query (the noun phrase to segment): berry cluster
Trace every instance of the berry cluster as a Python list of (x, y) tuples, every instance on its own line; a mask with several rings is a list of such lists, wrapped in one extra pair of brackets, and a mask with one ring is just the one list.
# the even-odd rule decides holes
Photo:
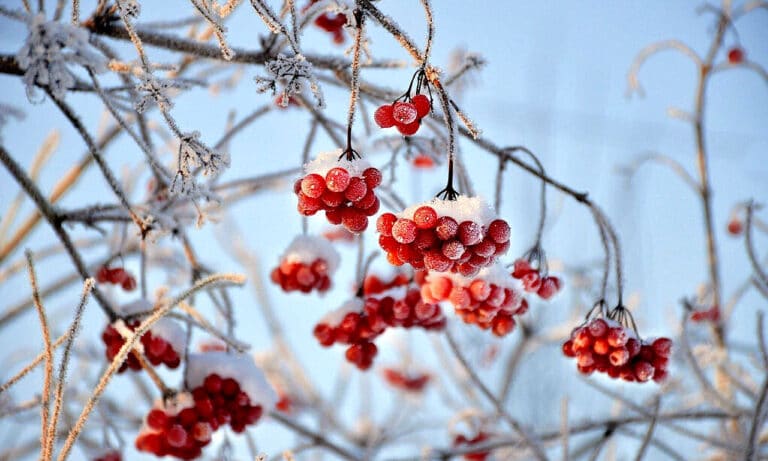
[[(490, 435), (480, 430), (474, 437), (468, 437), (462, 434), (456, 435), (453, 443), (455, 447), (470, 446), (478, 444), (488, 439)], [(490, 454), (489, 450), (482, 452), (472, 452), (464, 455), (464, 459), (470, 461), (485, 461)]]
[(394, 368), (383, 368), (382, 373), (385, 381), (393, 387), (408, 392), (415, 393), (419, 393), (423, 391), (431, 379), (430, 374), (422, 373), (409, 374)]
[(446, 326), (446, 320), (439, 305), (424, 303), (417, 288), (408, 289), (402, 298), (395, 299), (392, 295), (380, 297), (367, 297), (364, 301), (358, 298), (351, 300), (340, 308), (326, 315), (314, 328), (314, 335), (322, 346), (329, 347), (334, 344), (348, 345), (345, 355), (347, 360), (362, 370), (370, 368), (378, 350), (373, 340), (380, 335), (389, 327), (419, 327), (429, 330), (441, 330)]
[(101, 266), (97, 272), (95, 278), (98, 283), (108, 283), (121, 286), (124, 291), (131, 291), (135, 289), (137, 285), (135, 278), (129, 272), (122, 268), (109, 268), (105, 266)]
[(423, 94), (417, 94), (411, 98), (406, 96), (404, 101), (396, 101), (391, 104), (386, 104), (379, 107), (374, 114), (374, 119), (378, 126), (382, 128), (390, 128), (394, 126), (402, 135), (409, 136), (414, 134), (418, 131), (422, 119), (430, 113), (431, 109), (431, 103), (429, 97)]
[(344, 44), (345, 38), (343, 28), (347, 23), (347, 16), (342, 13), (335, 13), (325, 12), (317, 17), (314, 21), (314, 24), (321, 29), (331, 34), (334, 44)]
[[(163, 364), (172, 369), (178, 368), (181, 361), (180, 354), (183, 353), (183, 348), (177, 348), (175, 344), (161, 334), (167, 331), (175, 333), (182, 330), (176, 323), (169, 319), (162, 319), (155, 324), (152, 330), (148, 331), (139, 339), (143, 350), (143, 354), (154, 367)], [(120, 332), (123, 328), (133, 332), (140, 323), (137, 319), (126, 324), (123, 320), (119, 320), (107, 326), (100, 337), (106, 346), (105, 353), (106, 358), (111, 362), (125, 343), (124, 339)], [(132, 351), (117, 372), (122, 374), (127, 368), (136, 371), (141, 370), (142, 366), (137, 355), (137, 351)]]
[(326, 292), (331, 286), (331, 277), (338, 266), (339, 256), (333, 247), (323, 238), (301, 234), (294, 239), (281, 257), (279, 266), (273, 269), (271, 273), (271, 280), (276, 284), (280, 285), (284, 292), (299, 291), (305, 294), (315, 290), (321, 293)]
[(429, 273), (421, 287), (421, 295), (424, 302), (434, 303), (447, 300), (454, 306), (456, 312), (466, 324), (474, 324), (483, 329), (489, 329), (497, 336), (501, 337), (511, 332), (516, 324), (514, 316), (523, 315), (528, 309), (528, 302), (513, 285), (514, 281), (498, 263), (490, 268), (483, 269), (475, 278), (467, 278), (453, 274)]
[(116, 450), (109, 450), (94, 458), (93, 461), (122, 461), (122, 457), (120, 452)]
[(186, 379), (191, 392), (178, 393), (174, 397), (156, 405), (147, 415), (145, 423), (136, 440), (136, 449), (160, 456), (170, 455), (183, 459), (193, 459), (201, 456), (202, 448), (210, 442), (215, 431), (227, 425), (236, 433), (242, 433), (247, 426), (255, 424), (261, 417), (265, 407), (270, 409), (276, 400), (274, 392), (261, 371), (255, 365), (252, 358), (246, 355), (229, 354), (224, 352), (213, 352), (202, 354), (189, 354)]
[(481, 268), (491, 265), (499, 255), (503, 254), (509, 249), (510, 228), (506, 221), (496, 218), (488, 206), (479, 198), (460, 197), (456, 200), (446, 200), (434, 199), (426, 204), (413, 206), (403, 211), (399, 217), (391, 213), (384, 213), (378, 219), (379, 244), (386, 253), (388, 261), (392, 264), (398, 266), (408, 263), (417, 270), (428, 269), (437, 272), (457, 272), (465, 276), (472, 276), (478, 273)]
[(707, 322), (717, 323), (720, 318), (720, 311), (716, 305), (708, 309), (696, 310), (690, 313), (690, 320), (693, 322)]
[(396, 274), (388, 281), (383, 280), (378, 276), (374, 274), (369, 275), (364, 279), (363, 288), (363, 295), (368, 296), (382, 293), (393, 288), (408, 285), (410, 282), (410, 278), (405, 274), (400, 272)]
[(294, 190), (299, 199), (297, 209), (304, 216), (311, 216), (323, 209), (330, 224), (342, 224), (349, 232), (362, 233), (368, 227), (368, 218), (376, 214), (380, 207), (380, 202), (374, 191), (381, 183), (383, 174), (377, 169), (369, 166), (363, 161), (336, 160), (343, 152), (339, 150), (322, 154), (315, 160), (305, 166), (306, 175), (295, 183)]
[(568, 357), (576, 358), (579, 372), (588, 375), (595, 371), (605, 373), (612, 378), (633, 382), (645, 382), (652, 379), (657, 382), (663, 381), (667, 375), (667, 366), (673, 342), (667, 338), (658, 338), (651, 342), (642, 341), (635, 336), (634, 331), (610, 319), (596, 318), (573, 331), (570, 338), (562, 346), (563, 353)]
[(560, 279), (554, 276), (542, 275), (539, 269), (534, 269), (528, 260), (524, 259), (519, 259), (514, 262), (512, 276), (522, 282), (525, 291), (535, 293), (541, 298), (545, 300), (549, 299), (559, 292), (562, 284)]

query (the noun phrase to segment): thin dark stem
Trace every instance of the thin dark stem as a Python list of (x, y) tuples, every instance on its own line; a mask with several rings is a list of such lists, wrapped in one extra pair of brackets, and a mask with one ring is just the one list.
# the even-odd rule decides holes
[(768, 287), (768, 276), (759, 263), (756, 254), (753, 243), (752, 234), (753, 215), (756, 206), (753, 202), (749, 202), (746, 207), (745, 232), (745, 241), (746, 251), (755, 274), (766, 287)]
[[(546, 191), (547, 181), (541, 180), (539, 218), (534, 247), (540, 247), (546, 216)], [(536, 165), (542, 177), (546, 176), (545, 170), (542, 164), (536, 155), (526, 147), (522, 146), (511, 146), (502, 150), (509, 155), (502, 158), (507, 159), (514, 153), (520, 151), (528, 155)]]

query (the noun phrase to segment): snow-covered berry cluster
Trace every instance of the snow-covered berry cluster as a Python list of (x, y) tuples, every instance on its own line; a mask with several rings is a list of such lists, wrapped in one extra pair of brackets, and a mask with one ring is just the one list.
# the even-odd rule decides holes
[(509, 249), (510, 228), (506, 221), (497, 218), (492, 210), (483, 199), (476, 197), (460, 197), (456, 200), (434, 199), (427, 203), (411, 206), (398, 215), (391, 213), (383, 213), (378, 219), (379, 245), (387, 254), (389, 263), (398, 266), (408, 263), (417, 270), (426, 269), (437, 272), (457, 272), (465, 276), (472, 276), (477, 274), (481, 268), (491, 265), (499, 255), (503, 254)]
[(523, 288), (526, 292), (536, 293), (541, 299), (548, 300), (560, 291), (562, 284), (561, 280), (557, 277), (549, 275), (543, 275), (539, 269), (535, 269), (528, 260), (522, 258), (515, 261), (513, 269), (512, 276), (522, 282)]
[(368, 217), (375, 215), (379, 211), (380, 203), (374, 191), (381, 184), (382, 176), (380, 171), (361, 159), (351, 161), (339, 158), (343, 150), (321, 153), (317, 158), (304, 166), (305, 176), (294, 183), (294, 191), (298, 197), (298, 212), (305, 216), (311, 216), (323, 209), (330, 224), (341, 224), (352, 233), (361, 233), (368, 227)]
[(271, 280), (286, 292), (297, 291), (308, 293), (314, 290), (322, 293), (331, 288), (332, 283), (331, 278), (338, 267), (340, 257), (331, 244), (324, 238), (308, 235), (299, 235), (293, 240), (280, 258), (280, 265), (271, 271)]
[(408, 136), (415, 134), (420, 127), (422, 119), (430, 113), (431, 109), (431, 103), (429, 97), (424, 94), (417, 94), (411, 98), (407, 96), (404, 101), (398, 101), (380, 106), (374, 113), (374, 120), (380, 128), (386, 128), (396, 127), (398, 131), (403, 135)]
[(393, 387), (400, 390), (411, 393), (422, 393), (429, 383), (431, 379), (430, 375), (426, 373), (417, 373), (419, 372), (410, 373), (394, 368), (388, 368), (390, 367), (382, 369), (382, 374), (386, 382)]
[(579, 372), (588, 375), (595, 371), (607, 374), (611, 378), (634, 382), (645, 382), (652, 379), (657, 382), (663, 381), (667, 375), (667, 367), (673, 341), (667, 338), (659, 338), (652, 341), (644, 341), (638, 338), (634, 331), (611, 319), (595, 318), (586, 324), (573, 330), (570, 338), (562, 346), (563, 353), (568, 357), (576, 358)]
[[(129, 369), (136, 371), (143, 369), (136, 353), (143, 354), (147, 361), (154, 366), (164, 365), (173, 370), (180, 365), (186, 342), (184, 330), (177, 322), (167, 318), (161, 318), (140, 338), (140, 346), (130, 353), (118, 371), (119, 374)], [(125, 343), (124, 336), (135, 330), (140, 323), (139, 319), (126, 322), (120, 319), (107, 326), (100, 337), (105, 345), (105, 357), (111, 362)]]
[(440, 330), (445, 328), (446, 320), (439, 305), (424, 303), (417, 288), (406, 289), (404, 295), (398, 296), (395, 291), (403, 292), (402, 288), (379, 297), (354, 298), (321, 319), (314, 329), (314, 335), (322, 346), (329, 347), (334, 344), (348, 345), (345, 356), (347, 360), (362, 370), (370, 368), (378, 350), (373, 340), (380, 335), (389, 327), (401, 327), (405, 328), (420, 327), (427, 330)]
[(191, 392), (182, 392), (165, 402), (158, 402), (145, 418), (145, 423), (136, 440), (136, 449), (160, 456), (168, 455), (183, 459), (194, 459), (202, 455), (202, 448), (209, 444), (215, 431), (227, 425), (236, 433), (243, 432), (247, 426), (256, 424), (266, 408), (270, 408), (276, 403), (276, 395), (250, 357), (219, 352), (191, 355), (188, 362), (187, 379)]
[(516, 324), (514, 317), (527, 313), (528, 303), (518, 288), (518, 284), (499, 263), (483, 269), (475, 276), (470, 278), (455, 274), (431, 272), (427, 274), (421, 287), (421, 295), (424, 302), (435, 303), (446, 300), (454, 306), (456, 314), (466, 323), (474, 324), (483, 329), (489, 329), (497, 336), (504, 336), (512, 331)]
[(124, 291), (131, 291), (135, 289), (137, 285), (135, 277), (123, 268), (109, 268), (106, 266), (101, 266), (97, 272), (95, 278), (98, 283), (107, 283), (121, 286)]

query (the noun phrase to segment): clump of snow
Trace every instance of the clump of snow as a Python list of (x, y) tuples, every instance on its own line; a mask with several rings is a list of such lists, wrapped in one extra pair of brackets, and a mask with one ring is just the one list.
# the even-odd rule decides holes
[(460, 223), (464, 221), (473, 221), (485, 227), (498, 217), (489, 203), (483, 198), (479, 196), (474, 197), (460, 196), (455, 200), (446, 200), (435, 198), (429, 201), (410, 206), (396, 216), (411, 219), (412, 219), (415, 211), (422, 206), (431, 206), (439, 216), (448, 216)]
[(240, 354), (214, 351), (205, 353), (189, 355), (187, 365), (187, 383), (191, 389), (202, 385), (207, 376), (214, 373), (223, 378), (233, 378), (239, 383), (241, 390), (249, 396), (252, 405), (260, 405), (266, 409), (271, 409), (277, 401), (277, 395), (267, 380), (264, 373), (259, 369), (251, 356), (247, 354)]
[(362, 177), (362, 173), (371, 166), (365, 159), (359, 159), (352, 161), (347, 160), (346, 157), (338, 158), (342, 156), (343, 149), (335, 149), (337, 150), (321, 153), (313, 160), (304, 165), (305, 174), (318, 174), (324, 177), (330, 169), (338, 167), (343, 168), (353, 177)]
[(341, 323), (344, 317), (349, 313), (355, 312), (359, 313), (363, 311), (364, 307), (364, 302), (362, 299), (355, 297), (343, 304), (338, 308), (327, 313), (322, 317), (318, 323), (336, 326)]
[(186, 349), (186, 333), (179, 323), (169, 318), (163, 317), (150, 327), (149, 331), (153, 337), (159, 337), (166, 341), (181, 357)]
[(306, 235), (300, 235), (295, 237), (281, 257), (281, 261), (304, 263), (308, 265), (318, 259), (322, 259), (327, 263), (329, 276), (335, 272), (338, 267), (340, 261), (340, 257), (334, 246), (324, 238), (318, 236)]
[(145, 298), (141, 298), (131, 302), (123, 305), (119, 307), (117, 313), (123, 316), (130, 316), (141, 313), (147, 313), (152, 311), (154, 306), (152, 302), (151, 302)]
[(63, 22), (46, 21), (45, 14), (41, 13), (31, 17), (28, 25), (29, 33), (23, 46), (15, 55), (20, 68), (25, 71), (23, 79), (29, 101), (34, 101), (36, 84), (49, 88), (54, 99), (63, 100), (68, 90), (74, 87), (76, 82), (75, 77), (69, 69), (68, 64), (79, 64), (95, 72), (103, 72), (106, 68), (106, 59), (91, 49), (87, 32), (83, 29)]

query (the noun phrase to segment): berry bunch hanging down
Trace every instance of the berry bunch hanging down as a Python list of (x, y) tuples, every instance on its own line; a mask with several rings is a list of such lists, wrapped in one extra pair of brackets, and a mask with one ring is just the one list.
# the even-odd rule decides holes
[(489, 205), (482, 198), (460, 196), (455, 200), (445, 200), (437, 198), (425, 203), (412, 206), (397, 215), (390, 213), (383, 213), (378, 219), (379, 244), (386, 253), (388, 261), (395, 266), (409, 264), (416, 270), (426, 269), (437, 272), (457, 272), (465, 276), (474, 276), (482, 268), (493, 264), (497, 257), (509, 249), (510, 228), (506, 221), (499, 219)]
[(309, 293), (314, 290), (323, 293), (330, 289), (332, 285), (331, 278), (338, 268), (340, 258), (338, 253), (326, 239), (320, 237), (308, 235), (298, 235), (289, 245), (281, 257), (279, 266), (273, 269), (271, 273), (271, 280), (286, 292), (299, 291), (303, 293)]
[(131, 291), (136, 288), (137, 284), (135, 277), (123, 268), (109, 268), (106, 266), (101, 266), (97, 272), (95, 278), (98, 283), (107, 283), (121, 286), (122, 289), (126, 291)]
[[(136, 371), (143, 369), (138, 354), (142, 354), (153, 366), (165, 365), (172, 370), (180, 365), (186, 346), (186, 335), (183, 328), (175, 321), (169, 318), (161, 318), (140, 338), (140, 343), (129, 355), (118, 371), (119, 374), (129, 369)], [(141, 320), (133, 319), (127, 322), (122, 319), (119, 319), (107, 326), (100, 337), (105, 345), (105, 357), (111, 362), (125, 343), (124, 335), (128, 335), (139, 326)], [(121, 307), (123, 315), (130, 316), (139, 312), (148, 313), (152, 310), (152, 304), (145, 300), (140, 300)]]
[(535, 269), (531, 264), (530, 260), (523, 258), (515, 260), (512, 275), (513, 277), (521, 281), (525, 291), (537, 294), (541, 299), (548, 300), (558, 293), (562, 287), (562, 282), (558, 277), (549, 275), (541, 269), (541, 264), (539, 264), (539, 268)]
[(381, 184), (382, 178), (381, 172), (360, 158), (355, 160), (339, 158), (345, 155), (342, 150), (322, 153), (314, 160), (304, 166), (305, 176), (295, 183), (294, 190), (299, 199), (297, 209), (302, 216), (311, 216), (322, 210), (331, 224), (341, 224), (352, 233), (361, 233), (368, 227), (368, 217), (375, 215), (381, 206), (374, 189)]
[(426, 276), (421, 287), (421, 295), (424, 302), (435, 303), (446, 300), (454, 306), (456, 314), (466, 323), (476, 325), (482, 329), (489, 329), (497, 336), (504, 336), (512, 331), (516, 324), (514, 317), (526, 314), (529, 304), (522, 294), (518, 282), (510, 276), (499, 262), (491, 267), (482, 269), (475, 277), (465, 277), (458, 274), (430, 272)]
[(385, 104), (379, 107), (374, 113), (374, 120), (379, 127), (384, 128), (396, 127), (398, 131), (405, 136), (410, 136), (415, 134), (419, 129), (421, 125), (421, 120), (429, 114), (432, 108), (431, 95), (421, 94), (422, 86), (429, 89), (425, 77), (424, 70), (420, 69), (414, 75), (405, 93), (396, 99), (390, 104)]
[(379, 276), (375, 274), (370, 274), (365, 277), (363, 285), (363, 294), (366, 296), (374, 295), (382, 293), (393, 288), (399, 287), (407, 285), (411, 282), (411, 277), (402, 272), (398, 272), (388, 279)]
[(635, 330), (624, 324), (632, 320), (625, 308), (617, 307), (604, 318), (598, 317), (573, 330), (570, 337), (562, 346), (564, 355), (576, 359), (578, 369), (581, 373), (589, 375), (595, 371), (606, 374), (612, 378), (633, 382), (645, 382), (652, 379), (656, 382), (663, 382), (667, 376), (667, 366), (671, 352), (672, 342), (669, 338), (660, 338), (653, 340), (641, 340)]
[(338, 13), (324, 12), (315, 18), (314, 23), (317, 27), (331, 34), (332, 39), (335, 44), (339, 45), (343, 44), (345, 40), (344, 27), (347, 23), (347, 16), (342, 13)]
[(188, 358), (187, 383), (191, 391), (178, 393), (166, 402), (158, 402), (146, 417), (145, 423), (135, 442), (138, 450), (161, 456), (168, 455), (183, 459), (194, 459), (202, 455), (202, 448), (209, 444), (215, 431), (228, 424), (234, 433), (242, 433), (247, 426), (256, 424), (266, 409), (271, 409), (277, 401), (276, 394), (250, 356), (229, 354), (225, 352), (213, 352), (204, 354), (193, 354)]
[(321, 319), (314, 329), (314, 335), (323, 347), (329, 347), (334, 344), (348, 345), (345, 358), (362, 370), (370, 368), (378, 350), (373, 340), (380, 335), (389, 327), (401, 327), (405, 328), (420, 327), (426, 330), (441, 330), (445, 328), (446, 320), (439, 305), (422, 302), (418, 288), (399, 288), (378, 296), (369, 296), (364, 299), (354, 298)]

